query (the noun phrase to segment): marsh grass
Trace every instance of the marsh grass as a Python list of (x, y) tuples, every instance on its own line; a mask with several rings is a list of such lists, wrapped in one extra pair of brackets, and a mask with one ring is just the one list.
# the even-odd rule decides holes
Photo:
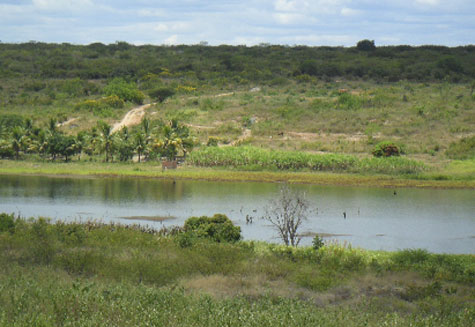
[(1, 213), (0, 220), (14, 222), (13, 233), (9, 222), (0, 232), (0, 326), (120, 325), (217, 326), (227, 325), (240, 326), (297, 326), (320, 323), (330, 326), (379, 326), (385, 323), (403, 325), (414, 324), (446, 326), (470, 325), (473, 314), (475, 263), (473, 256), (432, 254), (422, 250), (407, 250), (396, 252), (366, 251), (336, 244), (328, 244), (316, 251), (310, 247), (295, 248), (261, 242), (217, 243), (204, 240), (182, 249), (171, 234), (136, 226), (93, 223), (50, 223), (47, 219), (25, 220)]

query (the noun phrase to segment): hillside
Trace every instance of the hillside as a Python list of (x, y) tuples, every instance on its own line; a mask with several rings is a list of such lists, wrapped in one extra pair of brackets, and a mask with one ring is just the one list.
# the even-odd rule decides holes
[[(112, 126), (120, 122), (128, 111), (145, 103), (153, 104), (140, 110), (140, 116), (148, 118), (152, 134), (160, 134), (161, 128), (174, 118), (187, 126), (196, 144), (241, 145), (318, 153), (342, 153), (368, 157), (377, 142), (388, 140), (398, 143), (408, 156), (439, 166), (445, 166), (450, 158), (471, 158), (475, 117), (474, 79), (475, 75), (475, 47), (401, 46), (366, 48), (360, 46), (348, 48), (262, 45), (253, 47), (237, 46), (134, 46), (123, 42), (107, 45), (97, 43), (85, 46), (66, 44), (48, 44), (32, 42), (24, 44), (0, 44), (0, 117), (2, 138), (7, 141), (13, 127), (30, 119), (35, 127), (47, 128), (51, 118), (57, 119), (59, 131), (75, 136), (82, 130), (90, 134), (100, 120)], [(139, 127), (130, 125), (130, 135), (135, 134)]]

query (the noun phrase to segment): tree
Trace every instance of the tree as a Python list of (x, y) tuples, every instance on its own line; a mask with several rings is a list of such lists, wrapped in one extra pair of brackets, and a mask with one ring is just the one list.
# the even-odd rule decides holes
[(163, 126), (162, 131), (163, 136), (161, 140), (157, 141), (153, 146), (156, 152), (160, 153), (161, 156), (165, 156), (170, 160), (175, 160), (176, 157), (179, 151), (182, 151), (185, 157), (188, 151), (191, 151), (194, 145), (193, 139), (189, 135), (189, 131), (188, 127), (184, 125), (180, 125), (176, 119), (172, 119), (167, 125)]
[(19, 153), (21, 150), (23, 146), (24, 140), (24, 131), (22, 127), (18, 126), (13, 129), (11, 141), (11, 146), (15, 153), (15, 157), (18, 161), (19, 157)]
[(102, 150), (105, 152), (105, 161), (108, 162), (111, 157), (112, 152), (114, 143), (114, 137), (113, 139), (112, 129), (110, 125), (102, 121), (98, 122), (98, 124), (100, 132), (100, 142)]
[(125, 126), (124, 126), (119, 133), (119, 136), (117, 140), (117, 145), (116, 150), (120, 161), (127, 161), (133, 158), (133, 153), (134, 147), (131, 141), (130, 135), (127, 127)]
[(298, 234), (298, 230), (305, 219), (306, 221), (309, 210), (309, 206), (308, 202), (301, 193), (290, 190), (288, 186), (286, 185), (280, 188), (280, 195), (277, 199), (271, 200), (269, 204), (265, 209), (265, 213), (263, 219), (271, 223), (274, 228), (278, 231), (279, 236), (286, 245), (297, 246), (301, 240), (301, 236)]
[(146, 146), (146, 142), (143, 134), (139, 132), (137, 132), (134, 137), (134, 145), (138, 155), (138, 161), (140, 164), (141, 160), (141, 156), (142, 154), (145, 150)]
[(374, 40), (370, 40), (367, 39), (363, 40), (362, 40), (357, 43), (357, 49), (361, 51), (372, 51), (376, 49), (376, 48)]

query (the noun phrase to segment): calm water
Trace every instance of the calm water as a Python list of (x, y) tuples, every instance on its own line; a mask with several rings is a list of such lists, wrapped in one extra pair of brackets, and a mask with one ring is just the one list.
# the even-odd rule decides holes
[[(45, 216), (55, 219), (82, 221), (92, 219), (108, 222), (137, 223), (157, 227), (164, 225), (182, 225), (187, 217), (224, 213), (241, 227), (244, 238), (279, 242), (275, 231), (264, 221), (260, 219), (269, 200), (278, 196), (279, 185), (267, 183), (230, 183), (195, 181), (179, 181), (130, 178), (76, 178), (9, 176), (0, 175), (0, 212), (15, 213), (25, 217)], [(351, 187), (335, 187), (308, 185), (292, 185), (291, 188), (304, 191), (314, 210), (302, 227), (301, 232), (329, 234), (326, 238), (350, 243), (355, 247), (390, 250), (409, 248), (423, 248), (440, 253), (475, 253), (475, 190), (398, 189), (394, 196), (394, 189)], [(160, 223), (143, 220), (132, 220), (124, 218), (133, 216), (172, 216), (177, 218)], [(246, 224), (246, 215), (254, 217), (253, 224)], [(311, 237), (305, 237), (301, 244), (311, 244)], [(346, 220), (342, 215), (346, 211)]]

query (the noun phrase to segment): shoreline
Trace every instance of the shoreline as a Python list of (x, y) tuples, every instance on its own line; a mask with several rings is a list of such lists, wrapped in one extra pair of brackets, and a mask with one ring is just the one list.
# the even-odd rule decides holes
[(109, 164), (84, 162), (77, 163), (47, 163), (0, 160), (0, 175), (18, 175), (87, 178), (96, 178), (100, 177), (113, 178), (132, 177), (139, 178), (195, 180), (221, 182), (253, 182), (303, 184), (334, 186), (350, 186), (396, 188), (422, 188), (445, 189), (475, 189), (475, 180), (451, 180), (417, 179), (406, 178), (402, 176), (378, 175), (364, 175), (348, 173), (313, 172), (267, 171), (248, 171), (229, 169), (206, 168), (183, 166), (175, 170), (162, 170), (158, 164), (144, 163), (143, 165), (114, 163)]

